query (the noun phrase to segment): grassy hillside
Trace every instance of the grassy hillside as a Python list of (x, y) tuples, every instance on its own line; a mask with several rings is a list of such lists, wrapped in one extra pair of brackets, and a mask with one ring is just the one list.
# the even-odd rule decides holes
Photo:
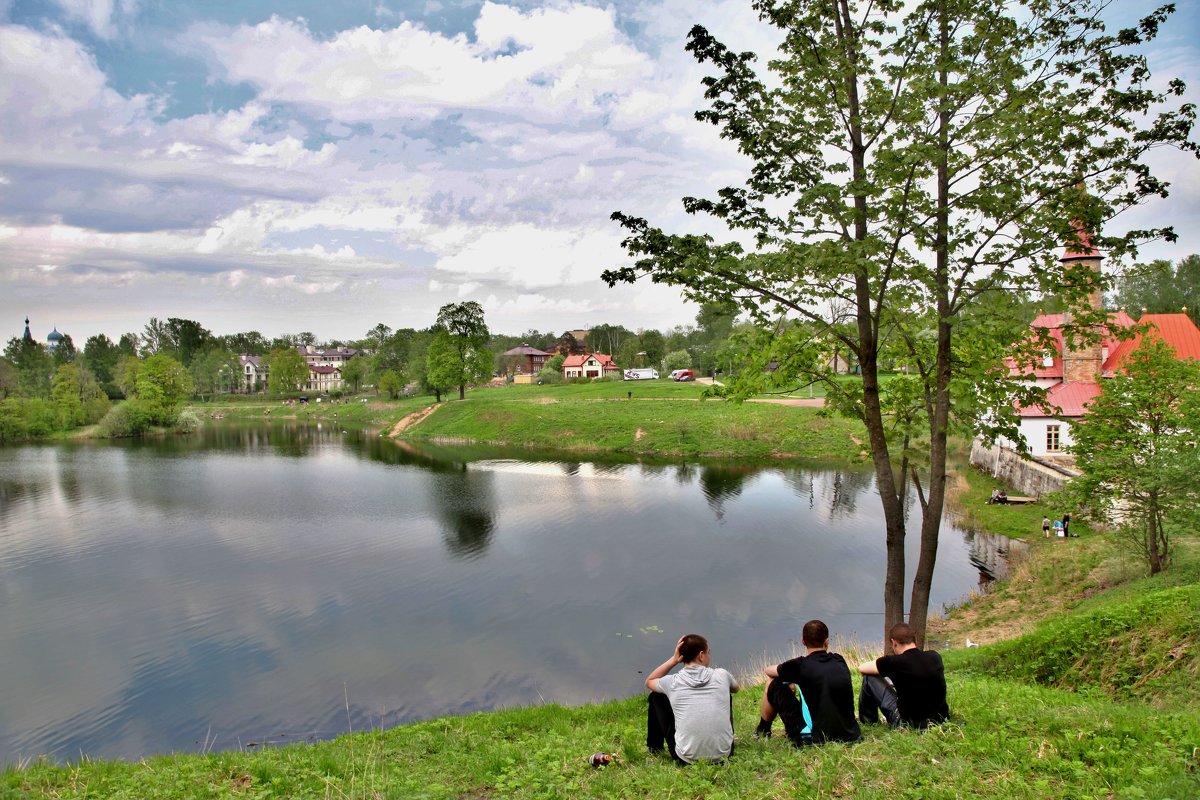
[(702, 386), (661, 381), (572, 385), (513, 387), (473, 392), (465, 402), (450, 401), (404, 435), (412, 438), (461, 440), (564, 450), (579, 453), (613, 452), (626, 454), (724, 458), (798, 457), (863, 459), (864, 432), (859, 424), (814, 409), (753, 403), (737, 404), (717, 399), (701, 400)]
[[(865, 433), (858, 423), (824, 413), (821, 409), (703, 399), (704, 385), (663, 381), (605, 382), (517, 386), (471, 389), (463, 402), (451, 394), (430, 416), (404, 431), (405, 438), (479, 443), (575, 453), (604, 453), (640, 457), (771, 458), (775, 457), (866, 460)], [(290, 406), (277, 401), (236, 398), (190, 406), (204, 421), (265, 419), (327, 420), (388, 430), (408, 414), (434, 406), (433, 397), (408, 398), (395, 401), (371, 397), (364, 403), (359, 398), (333, 405), (327, 403)]]

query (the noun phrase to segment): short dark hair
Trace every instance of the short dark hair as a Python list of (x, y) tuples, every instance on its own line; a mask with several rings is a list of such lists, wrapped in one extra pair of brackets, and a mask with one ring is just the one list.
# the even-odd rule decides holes
[(822, 646), (829, 640), (829, 630), (826, 624), (820, 620), (813, 619), (807, 622), (802, 629), (802, 641), (805, 646), (811, 648), (817, 648)]
[(914, 628), (907, 623), (902, 623), (895, 624), (890, 630), (889, 637), (897, 643), (902, 645), (907, 644), (916, 644), (916, 633)]
[(702, 636), (695, 634), (687, 634), (683, 638), (679, 648), (680, 656), (684, 663), (690, 663), (695, 661), (701, 653), (708, 651), (709, 646), (707, 640)]

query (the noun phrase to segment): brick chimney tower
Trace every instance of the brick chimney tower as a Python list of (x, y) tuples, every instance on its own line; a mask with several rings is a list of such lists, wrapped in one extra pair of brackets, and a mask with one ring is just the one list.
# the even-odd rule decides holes
[[(1063, 375), (1064, 382), (1080, 382), (1095, 383), (1099, 381), (1102, 370), (1102, 345), (1098, 335), (1094, 341), (1084, 342), (1071, 331), (1072, 316), (1069, 311), (1064, 314)], [(1078, 222), (1076, 226), (1077, 242), (1067, 245), (1061, 260), (1064, 278), (1067, 282), (1071, 282), (1071, 276), (1082, 271), (1094, 272), (1094, 276), (1085, 273), (1080, 276), (1080, 284), (1089, 279), (1093, 284), (1089, 295), (1089, 306), (1094, 312), (1103, 310), (1100, 283), (1101, 263), (1102, 257), (1093, 245), (1090, 233)], [(1093, 334), (1102, 333), (1098, 325)]]

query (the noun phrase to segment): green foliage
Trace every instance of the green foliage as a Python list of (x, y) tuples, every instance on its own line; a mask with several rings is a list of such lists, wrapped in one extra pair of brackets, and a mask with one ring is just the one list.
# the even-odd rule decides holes
[(662, 360), (661, 368), (664, 374), (668, 374), (679, 369), (686, 369), (692, 367), (692, 359), (690, 354), (685, 350), (678, 350), (667, 353)]
[(50, 393), (50, 379), (54, 369), (53, 361), (46, 347), (31, 339), (13, 337), (8, 342), (4, 352), (5, 358), (17, 372), (17, 393), (25, 397), (33, 397), (48, 398)]
[(404, 388), (404, 383), (403, 376), (395, 370), (387, 370), (380, 375), (377, 380), (377, 385), (380, 391), (384, 392), (392, 399), (396, 399), (400, 395)]
[(139, 401), (132, 398), (114, 406), (98, 423), (96, 431), (97, 435), (103, 438), (125, 438), (138, 436), (146, 432), (152, 425), (151, 416), (147, 408)]
[(357, 393), (360, 389), (369, 369), (368, 359), (363, 356), (354, 356), (341, 366), (340, 372), (342, 379), (349, 387), (352, 392)]
[(184, 366), (172, 357), (163, 353), (157, 353), (146, 358), (138, 367), (134, 397), (152, 424), (170, 427), (173, 423), (184, 403), (194, 390), (193, 380)]
[(115, 379), (117, 363), (121, 356), (120, 350), (105, 334), (98, 334), (88, 338), (85, 343), (83, 354), (83, 361), (110, 398), (120, 396), (120, 391), (116, 384)]
[(306, 360), (295, 347), (287, 346), (271, 350), (264, 362), (268, 370), (268, 390), (276, 397), (298, 391), (306, 384), (310, 376), (308, 365)]
[(466, 385), (486, 379), (490, 373), (492, 358), (488, 348), (489, 334), (484, 318), (482, 307), (477, 302), (470, 301), (462, 303), (445, 305), (439, 309), (435, 327), (435, 337), (426, 354), (427, 370), (426, 381), (439, 395), (453, 386), (458, 386), (460, 399), (464, 399)]
[(202, 423), (200, 419), (196, 413), (189, 409), (185, 409), (178, 414), (173, 427), (176, 433), (189, 434), (196, 432), (201, 427)]
[(1103, 382), (1100, 396), (1089, 405), (1089, 414), (1072, 428), (1073, 444), (1070, 449), (1083, 476), (1071, 484), (1071, 493), (1099, 519), (1123, 528), (1155, 574), (1167, 566), (1170, 554), (1168, 530), (1179, 527), (1179, 514), (1190, 516), (1200, 499), (1200, 486), (1195, 479), (1200, 470), (1200, 448), (1196, 447), (1200, 424), (1200, 364), (1179, 359), (1160, 337), (1147, 331), (1138, 348), (1128, 359), (1121, 374)]
[(1145, 593), (1089, 611), (1054, 619), (1040, 625), (1034, 632), (961, 657), (954, 665), (1003, 678), (1083, 692), (1104, 694), (1116, 700), (1151, 700), (1167, 687), (1193, 685), (1200, 666), (1200, 586), (1192, 585)]
[(1143, 310), (1150, 313), (1179, 313), (1185, 311), (1195, 324), (1200, 324), (1200, 254), (1192, 254), (1174, 263), (1162, 259), (1146, 264), (1138, 264), (1118, 278), (1114, 304), (1127, 309), (1136, 319)]

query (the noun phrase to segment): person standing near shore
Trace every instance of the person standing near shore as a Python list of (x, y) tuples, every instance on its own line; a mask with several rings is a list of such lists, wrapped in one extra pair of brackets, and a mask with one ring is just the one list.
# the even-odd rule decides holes
[[(673, 656), (653, 670), (646, 678), (645, 685), (651, 692), (648, 698), (647, 747), (652, 752), (662, 752), (664, 745), (673, 758), (681, 764), (691, 764), (698, 760), (722, 760), (732, 754), (734, 742), (731, 695), (740, 688), (731, 674), (724, 668), (711, 668), (709, 646), (705, 637), (688, 633), (679, 639)], [(682, 668), (677, 673), (669, 675), (670, 670), (682, 663)]]
[(1048, 517), (1044, 517), (1042, 523), (1042, 528), (1045, 538), (1050, 538), (1051, 522)]

